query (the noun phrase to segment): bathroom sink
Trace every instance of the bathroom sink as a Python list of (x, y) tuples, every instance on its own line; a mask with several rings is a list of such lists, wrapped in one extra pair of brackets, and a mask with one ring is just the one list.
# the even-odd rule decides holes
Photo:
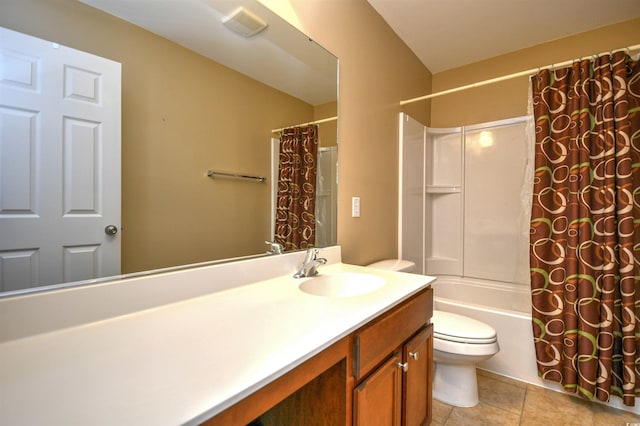
[(336, 273), (334, 274), (321, 274), (307, 279), (299, 285), (299, 289), (306, 293), (314, 295), (330, 297), (349, 297), (367, 294), (379, 289), (385, 285), (385, 280), (379, 276), (362, 273)]

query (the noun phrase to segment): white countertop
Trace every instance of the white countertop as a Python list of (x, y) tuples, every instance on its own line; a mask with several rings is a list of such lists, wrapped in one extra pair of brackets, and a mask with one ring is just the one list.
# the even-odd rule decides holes
[(306, 294), (297, 288), (303, 279), (295, 279), (288, 275), (222, 290), (206, 295), (106, 319), (0, 343), (0, 425), (166, 425), (195, 424), (217, 414), (331, 345), (383, 312), (427, 286), (434, 278), (417, 275), (391, 272), (337, 263), (320, 267), (320, 273), (341, 272), (362, 272), (383, 277), (387, 283), (380, 289), (368, 294), (346, 298), (331, 298)]

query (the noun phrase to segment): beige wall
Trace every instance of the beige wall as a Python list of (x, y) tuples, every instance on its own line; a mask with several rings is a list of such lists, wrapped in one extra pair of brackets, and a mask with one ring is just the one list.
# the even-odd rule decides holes
[[(436, 92), (505, 75), (621, 48), (640, 43), (640, 18), (551, 42), (436, 74), (433, 77), (433, 92)], [(528, 77), (520, 77), (511, 80), (432, 99), (431, 126), (436, 127), (452, 127), (473, 124), (526, 115), (528, 98)]]
[(270, 129), (314, 120), (314, 107), (268, 87), (179, 46), (73, 0), (2, 0), (1, 26), (93, 53), (122, 63), (122, 176), (123, 180), (122, 209), (123, 272), (127, 272), (263, 252), (270, 227), (270, 190), (268, 184), (219, 179), (214, 181), (205, 176), (208, 168), (268, 176), (270, 172)]
[[(324, 147), (335, 146), (337, 143), (337, 120), (324, 122), (319, 124), (319, 132), (320, 146)], [(331, 102), (319, 105), (314, 107), (314, 120), (321, 120), (333, 117), (337, 117), (337, 102)]]
[[(364, 264), (384, 258), (397, 256), (398, 117), (400, 100), (430, 92), (431, 74), (365, 0), (260, 0), (266, 5), (292, 23), (339, 58), (338, 148), (339, 152), (338, 223), (338, 243), (342, 246), (344, 262)], [(416, 118), (427, 121), (429, 117), (429, 103), (423, 103), (408, 108)], [(361, 218), (351, 218), (351, 199), (354, 195), (361, 197)]]

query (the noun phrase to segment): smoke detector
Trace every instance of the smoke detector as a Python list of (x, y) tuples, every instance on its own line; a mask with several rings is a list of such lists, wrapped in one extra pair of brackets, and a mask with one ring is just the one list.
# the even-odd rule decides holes
[(222, 18), (222, 23), (232, 31), (244, 37), (252, 37), (265, 29), (268, 25), (265, 21), (250, 11), (243, 7), (240, 7), (231, 14)]

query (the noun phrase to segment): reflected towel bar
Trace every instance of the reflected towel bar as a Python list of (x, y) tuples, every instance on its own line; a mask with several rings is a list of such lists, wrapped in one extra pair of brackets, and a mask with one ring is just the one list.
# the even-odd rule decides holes
[(213, 178), (217, 175), (222, 176), (241, 179), (246, 179), (255, 181), (260, 182), (266, 182), (266, 178), (261, 176), (255, 176), (239, 174), (222, 172), (210, 170), (207, 170), (207, 176)]

